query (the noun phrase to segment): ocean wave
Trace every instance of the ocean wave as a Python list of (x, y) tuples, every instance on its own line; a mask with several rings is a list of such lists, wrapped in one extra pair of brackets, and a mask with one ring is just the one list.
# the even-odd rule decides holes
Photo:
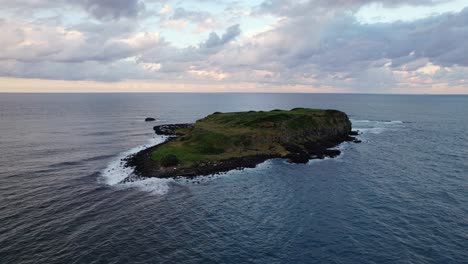
[(158, 195), (165, 195), (169, 190), (169, 183), (173, 181), (172, 179), (149, 178), (137, 180), (130, 182), (121, 182), (125, 179), (133, 174), (134, 170), (130, 167), (126, 167), (123, 159), (144, 149), (162, 143), (168, 138), (164, 136), (158, 136), (151, 139), (147, 144), (136, 147), (122, 153), (109, 163), (107, 167), (101, 172), (101, 181), (106, 184), (121, 189), (132, 188)]
[(245, 168), (235, 169), (225, 172), (221, 172), (216, 174), (208, 175), (202, 175), (189, 178), (183, 177), (178, 177), (174, 179), (174, 182), (181, 184), (198, 184), (218, 179), (224, 177), (236, 176), (241, 174), (248, 173), (257, 172), (257, 173), (261, 171), (266, 170), (274, 166), (274, 161), (279, 159), (270, 159), (258, 164), (253, 168)]
[(343, 151), (342, 153), (339, 153), (341, 154), (333, 158), (331, 157), (325, 157), (322, 159), (311, 159), (305, 164), (310, 165), (315, 164), (321, 162), (329, 160), (335, 160), (339, 158), (343, 155)]
[(395, 120), (369, 120), (363, 119), (365, 120), (354, 119), (350, 119), (350, 120), (353, 124), (356, 123), (368, 123), (385, 124), (403, 124), (404, 122), (405, 121)]
[(359, 130), (360, 134), (379, 134), (389, 129), (393, 129), (397, 127), (397, 125), (400, 125), (405, 123), (404, 121), (396, 120), (365, 120), (351, 119), (350, 121), (352, 122), (354, 131), (355, 130)]
[(360, 131), (359, 132), (364, 134), (368, 133), (375, 134), (379, 134), (385, 131), (386, 129), (387, 128), (379, 127), (375, 127), (373, 128), (355, 128)]

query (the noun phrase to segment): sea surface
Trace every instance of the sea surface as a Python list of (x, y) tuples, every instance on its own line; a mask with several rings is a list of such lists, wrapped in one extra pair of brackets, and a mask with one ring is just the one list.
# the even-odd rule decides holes
[[(0, 263), (178, 263), (468, 263), (468, 96), (305, 94), (0, 94)], [(150, 179), (124, 184), (118, 183), (132, 172), (120, 165), (120, 159), (147, 146), (162, 142), (164, 138), (153, 134), (152, 127), (158, 124), (192, 122), (213, 112), (284, 109), (297, 107), (325, 108), (346, 111), (352, 120), (353, 127), (361, 132), (361, 144), (344, 143), (338, 147), (344, 152), (336, 159), (315, 160), (303, 165), (289, 164), (283, 160), (270, 160), (253, 169), (232, 172), (209, 178), (163, 180)], [(157, 122), (143, 122), (146, 116), (156, 117)]]

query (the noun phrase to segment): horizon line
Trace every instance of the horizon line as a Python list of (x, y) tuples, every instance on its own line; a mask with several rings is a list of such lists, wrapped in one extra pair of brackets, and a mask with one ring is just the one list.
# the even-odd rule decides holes
[(170, 92), (164, 91), (156, 92), (137, 92), (139, 91), (131, 92), (74, 92), (49, 92), (45, 91), (31, 92), (1, 92), (0, 90), (0, 94), (320, 94), (351, 95), (423, 95), (436, 96), (440, 95), (447, 96), (468, 96), (468, 93), (464, 94), (450, 93), (360, 93), (358, 92), (354, 93), (350, 92), (346, 93), (334, 92), (261, 92), (257, 91), (247, 92), (225, 92), (227, 91), (219, 92), (208, 92), (204, 91), (196, 92), (178, 91)]

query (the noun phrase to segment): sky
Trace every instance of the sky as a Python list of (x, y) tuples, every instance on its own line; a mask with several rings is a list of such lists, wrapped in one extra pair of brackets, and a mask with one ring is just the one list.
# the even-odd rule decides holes
[(468, 0), (301, 0), (293, 1), (271, 0), (184, 0), (0, 0), (0, 92), (279, 92), (419, 94), (468, 94)]

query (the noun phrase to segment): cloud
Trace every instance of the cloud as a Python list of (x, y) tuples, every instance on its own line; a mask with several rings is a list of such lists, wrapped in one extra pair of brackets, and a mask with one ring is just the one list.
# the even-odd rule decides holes
[(233, 25), (226, 29), (226, 31), (220, 38), (217, 33), (213, 32), (210, 33), (209, 37), (203, 45), (204, 47), (208, 48), (212, 48), (221, 46), (233, 40), (238, 36), (240, 35), (241, 31), (238, 23), (237, 25)]
[(185, 48), (177, 48), (169, 43), (165, 43), (158, 46), (158, 48), (152, 49), (144, 52), (139, 56), (137, 61), (140, 63), (157, 63), (161, 64), (160, 72), (173, 73), (185, 73), (190, 70), (199, 70), (212, 71), (212, 69), (208, 69), (209, 65), (212, 64), (210, 57), (226, 48), (236, 37), (240, 35), (240, 29), (239, 25), (232, 25), (225, 30), (225, 31), (220, 38), (217, 33), (213, 32), (210, 33), (207, 40), (201, 43), (197, 46), (192, 46)]
[(122, 17), (135, 17), (146, 8), (144, 2), (137, 0), (80, 0), (76, 2), (83, 7), (89, 13), (96, 18), (101, 19), (118, 19)]
[(192, 25), (196, 26), (196, 32), (202, 32), (213, 29), (219, 26), (219, 22), (215, 16), (209, 12), (204, 11), (192, 10), (187, 9), (183, 7), (177, 7), (174, 9), (169, 4), (164, 4), (159, 12), (163, 25), (171, 28), (178, 29), (184, 29)]
[(255, 36), (245, 42), (238, 49), (224, 50), (212, 59), (226, 71), (243, 71), (266, 70), (273, 73), (262, 81), (288, 83), (313, 83), (320, 79), (323, 84), (330, 83), (347, 86), (356, 83), (363, 88), (375, 86), (379, 83), (387, 88), (398, 83), (400, 76), (393, 76), (393, 70), (414, 72), (429, 63), (442, 67), (468, 66), (468, 8), (459, 13), (441, 15), (411, 22), (404, 22), (369, 24), (360, 24), (352, 14), (342, 13), (338, 15), (321, 14), (323, 16), (305, 16), (286, 18), (274, 29)]
[(66, 28), (58, 26), (37, 25), (25, 22), (0, 21), (0, 27), (2, 30), (0, 37), (4, 41), (0, 49), (0, 60), (13, 60), (25, 62), (56, 61), (54, 62), (69, 62), (74, 63), (88, 61), (110, 61), (122, 59), (134, 56), (146, 50), (154, 48), (162, 41), (158, 33), (144, 32), (136, 33), (115, 37), (103, 36), (89, 32), (85, 32)]
[[(40, 16), (0, 19), (0, 77), (41, 78), (49, 79), (114, 81), (139, 79), (192, 82), (241, 83), (253, 83), (266, 86), (287, 86), (296, 85), (329, 90), (333, 87), (364, 92), (383, 92), (404, 87), (462, 87), (467, 85), (465, 81), (468, 70), (468, 7), (457, 13), (446, 13), (408, 22), (360, 23), (354, 14), (360, 7), (372, 3), (380, 3), (389, 8), (396, 8), (403, 5), (435, 5), (441, 1), (424, 0), (402, 1), (344, 0), (333, 1), (317, 0), (289, 2), (273, 0), (265, 2), (249, 11), (236, 2), (236, 10), (241, 10), (246, 17), (232, 20), (205, 9), (215, 3), (208, 1), (195, 8), (181, 2), (158, 0), (101, 0), (97, 1), (85, 0), (70, 1), (60, 0), (26, 0), (12, 1), (0, 0), (7, 11), (29, 10), (54, 11), (66, 6), (64, 15), (53, 19), (45, 19)], [(178, 40), (185, 43), (187, 28), (191, 29), (198, 29), (190, 34), (191, 44), (181, 45)], [(256, 25), (264, 17), (273, 17), (274, 23)], [(215, 2), (216, 5), (230, 6), (229, 2)], [(97, 19), (82, 19), (90, 16)]]
[(30, 13), (32, 10), (51, 9), (55, 9), (60, 10), (64, 7), (76, 7), (85, 11), (95, 18), (102, 20), (117, 20), (124, 17), (127, 18), (133, 18), (138, 16), (141, 12), (145, 10), (145, 2), (141, 0), (75, 0), (71, 1), (63, 0), (18, 0), (14, 1), (8, 0), (0, 0), (0, 4), (3, 8), (14, 9), (19, 12), (25, 12), (27, 9)]
[(27, 78), (33, 78), (55, 80), (71, 80), (75, 81), (82, 80), (107, 81), (117, 81), (126, 80), (125, 76), (132, 76), (133, 79), (143, 79), (151, 77), (147, 72), (142, 69), (135, 67), (135, 63), (127, 61), (101, 62), (93, 61), (89, 61), (73, 63), (44, 61), (38, 62), (26, 62), (10, 60), (8, 61), (3, 61), (0, 65), (0, 76), (4, 77)]
[(373, 3), (378, 3), (386, 7), (394, 8), (403, 5), (433, 5), (452, 1), (450, 0), (337, 0), (333, 1), (325, 0), (309, 0), (292, 2), (279, 0), (265, 0), (256, 8), (259, 13), (269, 13), (278, 15), (291, 17), (294, 16), (300, 16), (311, 13), (311, 11), (319, 13), (340, 10), (354, 11), (362, 6)]
[(170, 19), (177, 20), (183, 19), (198, 23), (203, 21), (211, 17), (210, 13), (206, 12), (196, 11), (187, 10), (187, 9), (181, 7), (177, 7), (174, 11), (173, 14)]

